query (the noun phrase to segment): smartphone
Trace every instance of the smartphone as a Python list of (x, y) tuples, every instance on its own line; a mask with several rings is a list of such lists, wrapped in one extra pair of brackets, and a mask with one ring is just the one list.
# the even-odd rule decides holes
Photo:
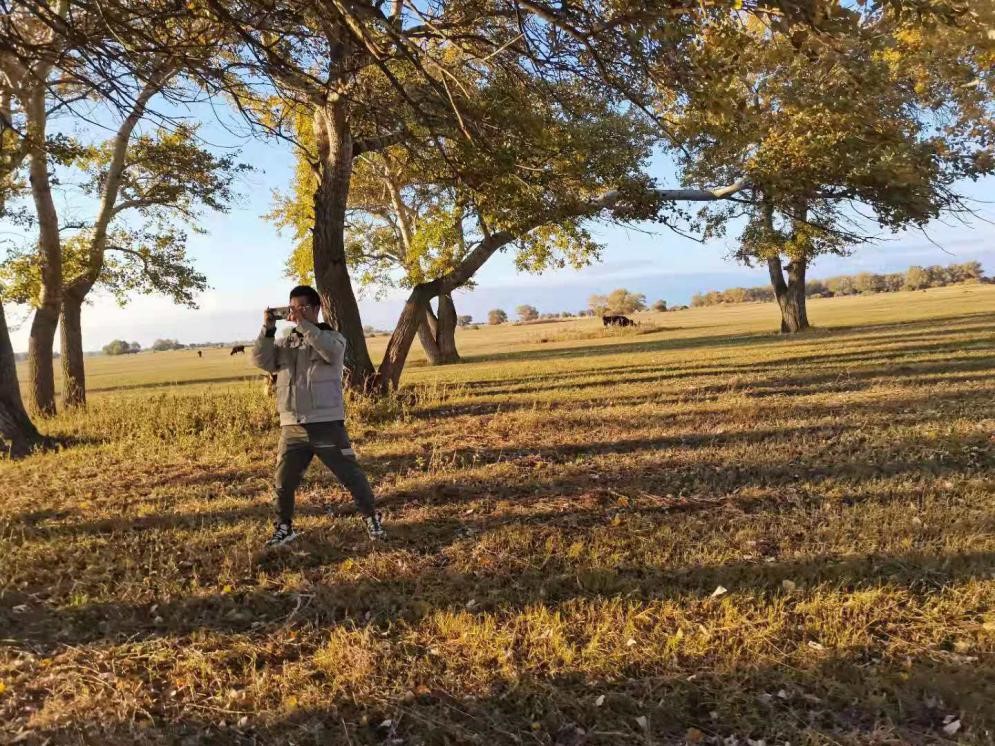
[(288, 318), (290, 310), (290, 306), (283, 306), (281, 307), (276, 307), (270, 308), (270, 311), (276, 320), (285, 320)]

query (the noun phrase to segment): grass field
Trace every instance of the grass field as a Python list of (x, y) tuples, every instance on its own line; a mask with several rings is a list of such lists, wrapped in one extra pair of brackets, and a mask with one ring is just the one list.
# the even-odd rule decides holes
[(385, 402), (352, 401), (350, 429), (385, 512), (391, 540), (371, 547), (334, 479), (314, 466), (299, 494), (301, 541), (282, 551), (263, 553), (276, 434), (272, 405), (242, 358), (184, 352), (89, 360), (92, 401), (86, 414), (63, 414), (43, 426), (74, 445), (0, 467), (0, 743), (586, 744), (990, 744), (995, 737), (995, 286), (963, 286), (914, 293), (812, 301), (813, 332), (787, 339), (772, 333), (777, 309), (770, 305), (734, 306), (645, 315), (642, 328), (604, 333), (593, 320), (459, 332), (462, 365), (410, 368), (401, 395)]

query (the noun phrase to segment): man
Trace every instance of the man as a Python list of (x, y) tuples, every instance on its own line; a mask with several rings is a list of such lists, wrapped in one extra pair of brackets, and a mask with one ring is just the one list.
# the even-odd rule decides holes
[(253, 363), (265, 371), (276, 374), (275, 392), (281, 427), (276, 474), (276, 528), (266, 547), (277, 547), (293, 541), (298, 535), (293, 528), (295, 492), (307, 467), (315, 455), (328, 467), (351, 493), (371, 538), (377, 540), (385, 538), (380, 516), (375, 510), (374, 497), (366, 476), (358, 464), (344, 425), (344, 410), (342, 386), (343, 361), (346, 345), (345, 338), (325, 323), (319, 323), (320, 297), (312, 287), (298, 286), (291, 291), (287, 320), (296, 325), (288, 335), (276, 340), (276, 317), (271, 308), (265, 311), (263, 328), (252, 350)]

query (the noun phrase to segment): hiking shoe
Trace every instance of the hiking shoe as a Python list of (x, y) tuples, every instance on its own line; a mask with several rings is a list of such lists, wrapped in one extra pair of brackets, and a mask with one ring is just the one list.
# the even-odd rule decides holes
[(277, 525), (272, 536), (265, 544), (266, 547), (276, 547), (284, 545), (291, 542), (298, 537), (299, 534), (295, 532), (290, 524), (284, 524), (282, 523)]
[(364, 516), (363, 521), (370, 539), (375, 540), (382, 540), (386, 538), (386, 532), (382, 526), (380, 513), (376, 513), (371, 516)]

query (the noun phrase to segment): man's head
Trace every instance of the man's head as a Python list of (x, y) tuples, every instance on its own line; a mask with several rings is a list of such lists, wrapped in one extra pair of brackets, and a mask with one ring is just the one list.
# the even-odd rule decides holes
[(303, 285), (291, 289), (289, 300), (290, 310), (290, 321), (306, 320), (314, 324), (318, 324), (318, 316), (321, 306), (321, 298), (315, 289), (309, 286)]

